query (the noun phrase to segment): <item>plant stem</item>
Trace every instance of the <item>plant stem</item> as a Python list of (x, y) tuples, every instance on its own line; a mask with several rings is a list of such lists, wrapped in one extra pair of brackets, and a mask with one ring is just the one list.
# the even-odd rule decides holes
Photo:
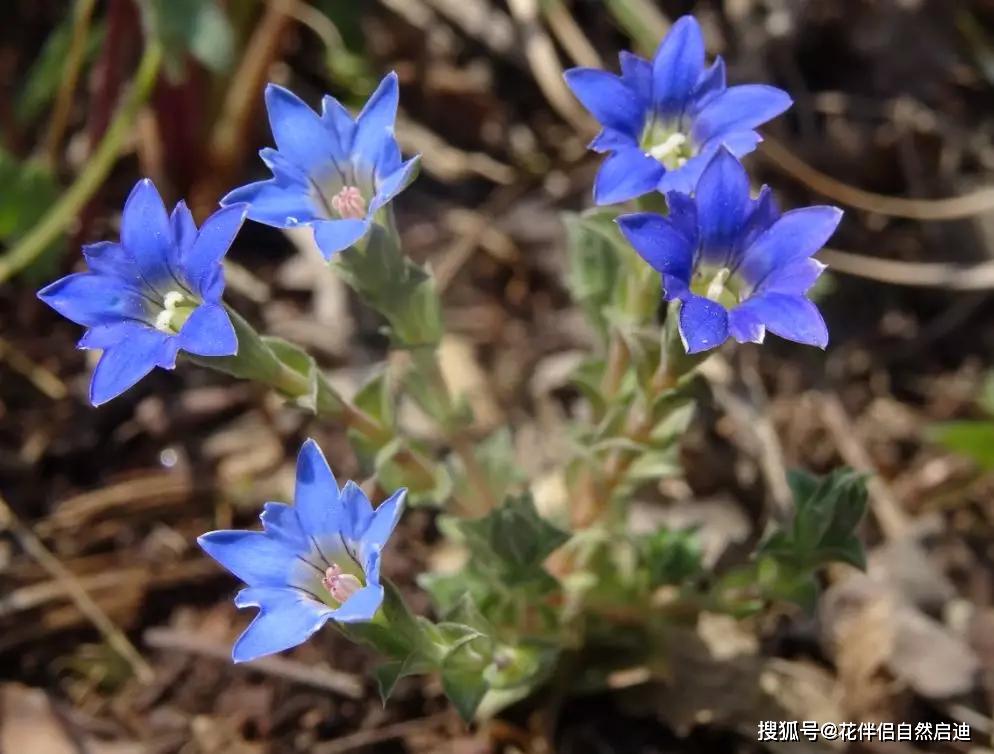
[(51, 117), (45, 145), (49, 166), (54, 169), (58, 163), (59, 151), (72, 103), (72, 99), (84, 60), (92, 16), (97, 0), (76, 0), (73, 12), (73, 24), (70, 45), (66, 56), (61, 79)]
[(74, 182), (36, 226), (15, 246), (0, 258), (0, 283), (5, 281), (31, 264), (68, 226), (103, 183), (118, 157), (137, 114), (152, 92), (162, 60), (162, 50), (157, 42), (149, 42), (140, 61), (129, 90), (98, 146)]
[[(439, 422), (450, 446), (463, 465), (472, 489), (480, 494), (469, 501), (461, 501), (463, 508), (468, 512), (475, 512), (483, 514), (497, 507), (498, 503), (494, 495), (485, 471), (476, 456), (471, 438), (467, 434), (464, 428), (451, 421)], [(456, 413), (453, 399), (439, 364), (437, 348), (421, 348), (414, 351), (414, 365), (422, 374), (440, 402), (445, 408), (446, 415), (452, 417)], [(483, 501), (482, 507), (477, 501)]]

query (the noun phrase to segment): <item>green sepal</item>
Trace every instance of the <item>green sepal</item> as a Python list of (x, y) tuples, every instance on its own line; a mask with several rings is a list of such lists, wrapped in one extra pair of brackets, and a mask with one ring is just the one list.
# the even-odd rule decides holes
[(262, 336), (262, 341), (271, 351), (278, 361), (301, 376), (306, 391), (296, 394), (285, 394), (288, 398), (301, 407), (316, 413), (318, 408), (319, 385), (320, 381), (318, 368), (313, 357), (300, 347), (283, 339), (272, 336)]
[(404, 255), (391, 231), (379, 224), (374, 224), (361, 248), (357, 246), (347, 249), (336, 256), (333, 264), (347, 283), (368, 304), (386, 318), (390, 326), (390, 333), (397, 346), (414, 348), (438, 345), (443, 332), (440, 301), (433, 278), (421, 267)]

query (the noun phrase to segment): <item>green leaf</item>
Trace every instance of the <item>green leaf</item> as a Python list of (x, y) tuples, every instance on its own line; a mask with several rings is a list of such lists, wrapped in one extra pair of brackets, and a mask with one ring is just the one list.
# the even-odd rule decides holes
[(640, 539), (639, 544), (641, 557), (648, 571), (651, 587), (684, 584), (702, 572), (702, 556), (699, 538), (696, 531), (692, 529), (676, 531), (663, 528)]
[(470, 722), (489, 687), (482, 670), (488, 662), (472, 649), (472, 640), (457, 645), (445, 658), (442, 664), (441, 671), (443, 690), (464, 721)]
[(354, 397), (353, 401), (355, 405), (387, 427), (395, 427), (394, 402), (386, 371), (381, 369), (367, 381), (359, 390)]
[[(484, 474), (488, 487), (495, 499), (504, 499), (514, 488), (523, 484), (526, 480), (516, 459), (511, 432), (508, 428), (502, 427), (474, 447), (473, 452)], [(463, 465), (457, 457), (452, 461), (456, 469), (454, 476), (456, 497), (468, 498), (475, 494), (472, 486), (473, 482), (465, 472)]]
[(929, 429), (929, 435), (931, 439), (951, 451), (968, 457), (983, 469), (994, 469), (994, 420), (983, 420), (975, 421), (963, 420), (934, 424)]
[(624, 240), (614, 223), (614, 214), (603, 213), (582, 215), (568, 213), (563, 215), (563, 221), (566, 228), (569, 265), (567, 283), (575, 300), (580, 304), (589, 320), (602, 337), (606, 337), (608, 330), (608, 320), (604, 312), (614, 304), (617, 293), (619, 276), (624, 270), (619, 264), (619, 252)]
[[(55, 179), (49, 169), (39, 162), (31, 161), (20, 162), (12, 155), (0, 148), (0, 240), (9, 245), (28, 232), (56, 200), (59, 192)], [(30, 270), (33, 279), (42, 276), (67, 246), (61, 233)]]
[(788, 591), (801, 582), (817, 568), (831, 562), (845, 562), (861, 568), (865, 567), (865, 554), (856, 533), (866, 509), (867, 495), (865, 477), (847, 469), (839, 469), (821, 480), (799, 471), (791, 473), (789, 482), (795, 498), (796, 511), (790, 526), (773, 530), (758, 550), (760, 555), (766, 557), (766, 569), (778, 568), (775, 584), (786, 584), (791, 588), (783, 587)]
[(384, 663), (375, 668), (374, 673), (382, 703), (386, 704), (398, 681), (405, 677), (431, 672), (432, 668), (431, 664), (422, 659), (419, 654), (413, 652), (405, 658), (400, 660), (392, 660)]
[(569, 535), (539, 515), (529, 493), (516, 497), (510, 497), (500, 506), (483, 517), (461, 522), (460, 527), (475, 558), (487, 559), (506, 585), (548, 580), (548, 576), (541, 567), (545, 559), (568, 539)]
[(231, 66), (234, 56), (234, 35), (227, 17), (215, 0), (140, 0), (139, 4), (146, 33), (160, 42), (165, 52), (164, 62), (168, 75), (175, 80), (181, 78), (185, 71), (185, 60), (187, 53), (213, 71), (223, 72)]

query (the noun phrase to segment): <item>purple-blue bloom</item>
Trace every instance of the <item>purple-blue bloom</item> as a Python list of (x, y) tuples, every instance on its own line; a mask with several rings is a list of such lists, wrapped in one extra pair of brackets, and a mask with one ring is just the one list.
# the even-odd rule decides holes
[(768, 187), (763, 186), (757, 198), (751, 198), (748, 175), (737, 159), (728, 151), (721, 148), (704, 170), (693, 197), (678, 192), (668, 194), (669, 216), (648, 213), (629, 214), (617, 218), (621, 230), (640, 255), (661, 274), (665, 300), (680, 300), (679, 330), (688, 354), (698, 353), (721, 345), (730, 335), (738, 341), (761, 343), (767, 330), (783, 338), (824, 348), (828, 341), (828, 331), (820, 312), (805, 295), (826, 266), (810, 257), (826, 243), (842, 218), (841, 210), (828, 206), (807, 207), (780, 214)]
[(103, 242), (84, 246), (83, 251), (89, 270), (62, 278), (39, 291), (38, 297), (69, 320), (88, 328), (78, 347), (103, 351), (90, 382), (90, 401), (97, 406), (125, 392), (155, 367), (174, 369), (179, 350), (204, 357), (232, 356), (239, 349), (234, 329), (221, 301), (224, 285), (222, 260), (245, 219), (245, 205), (234, 205), (216, 212), (198, 230), (189, 209), (181, 201), (169, 215), (153, 183), (146, 178), (135, 185), (123, 209), (120, 242)]
[(317, 114), (292, 92), (271, 83), (264, 96), (277, 149), (265, 148), (259, 154), (273, 174), (272, 178), (235, 189), (221, 200), (222, 206), (243, 202), (249, 204), (248, 218), (280, 229), (304, 225), (313, 227), (317, 245), (327, 258), (355, 244), (367, 234), (379, 210), (383, 208), (412, 181), (416, 174), (419, 156), (404, 162), (394, 135), (399, 93), (396, 74), (390, 73), (381, 82), (355, 120), (337, 100), (327, 95), (323, 98), (321, 115)]
[(738, 157), (753, 151), (762, 138), (754, 129), (784, 112), (792, 104), (788, 93), (765, 84), (727, 87), (724, 62), (719, 56), (710, 67), (705, 68), (705, 47), (700, 27), (692, 16), (684, 16), (675, 23), (650, 62), (626, 51), (620, 54), (621, 76), (591, 68), (577, 68), (567, 71), (564, 77), (578, 99), (604, 127), (589, 147), (598, 153), (608, 153), (594, 183), (594, 201), (599, 205), (623, 202), (655, 190), (691, 193), (705, 166), (722, 144)]
[(257, 607), (261, 610), (233, 646), (233, 660), (240, 663), (300, 645), (329, 620), (347, 623), (372, 621), (383, 600), (385, 591), (380, 581), (380, 553), (392, 533), (403, 510), (406, 489), (398, 490), (374, 510), (360, 487), (350, 480), (341, 490), (317, 443), (308, 439), (298, 455), (294, 506), (268, 501), (261, 515), (264, 531), (225, 530), (206, 533), (198, 539), (200, 546), (214, 559), (248, 585), (234, 597), (237, 607)]

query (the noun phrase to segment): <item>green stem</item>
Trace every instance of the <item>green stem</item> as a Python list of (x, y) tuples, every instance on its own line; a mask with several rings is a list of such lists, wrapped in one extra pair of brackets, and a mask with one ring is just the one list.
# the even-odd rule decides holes
[(98, 146), (75, 181), (36, 226), (16, 245), (0, 258), (0, 283), (5, 281), (28, 266), (65, 230), (103, 183), (118, 158), (138, 112), (150, 95), (155, 84), (162, 60), (162, 50), (158, 43), (150, 42), (146, 48), (127, 94)]
[[(312, 383), (310, 376), (293, 368), (283, 361), (249, 323), (229, 306), (227, 310), (234, 327), (238, 341), (238, 354), (225, 357), (209, 357), (189, 356), (195, 363), (235, 377), (261, 383), (292, 399), (298, 399), (313, 395), (315, 412), (320, 416), (337, 421), (360, 434), (377, 447), (383, 447), (394, 440), (394, 432), (359, 408), (345, 400), (316, 367), (312, 371), (316, 384)], [(409, 486), (416, 491), (430, 491), (438, 484), (432, 461), (411, 448), (401, 448), (392, 459), (410, 475)]]

